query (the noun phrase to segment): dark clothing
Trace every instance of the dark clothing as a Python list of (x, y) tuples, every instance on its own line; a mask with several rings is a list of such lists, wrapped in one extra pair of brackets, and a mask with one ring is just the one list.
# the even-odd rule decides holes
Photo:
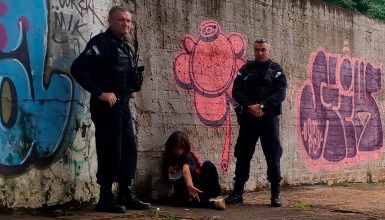
[[(76, 59), (71, 68), (72, 75), (82, 87), (91, 93), (90, 107), (91, 117), (95, 125), (95, 132), (97, 156), (98, 161), (97, 180), (98, 183), (108, 189), (114, 181), (123, 186), (129, 186), (135, 176), (137, 161), (137, 142), (134, 132), (129, 104), (130, 98), (132, 91), (130, 84), (130, 75), (132, 75), (136, 65), (134, 55), (126, 39), (119, 39), (114, 36), (109, 28), (107, 31), (92, 38), (80, 56)], [(111, 92), (115, 94), (118, 99), (114, 106), (110, 107), (108, 103), (97, 99), (101, 94)]]
[(187, 156), (187, 157), (183, 159), (182, 164), (180, 164), (181, 167), (185, 164), (189, 165), (190, 171), (190, 172), (194, 172), (200, 174), (201, 172), (201, 168), (202, 164), (200, 163), (199, 159), (195, 153), (194, 152), (190, 152)]
[(95, 125), (95, 132), (97, 156), (98, 162), (97, 181), (100, 185), (104, 184), (110, 184), (114, 182), (119, 182), (120, 184), (129, 185), (131, 180), (135, 178), (137, 159), (137, 144), (136, 137), (134, 133), (128, 98), (120, 98), (113, 107), (110, 107), (107, 102), (94, 99), (91, 100), (91, 118)]
[(243, 116), (248, 115), (247, 110), (250, 105), (259, 104), (263, 104), (264, 108), (263, 110), (265, 114), (280, 115), (282, 110), (281, 104), (284, 100), (286, 95), (286, 90), (287, 84), (285, 75), (280, 65), (270, 60), (267, 61), (262, 63), (254, 61), (250, 61), (241, 67), (234, 82), (233, 93), (233, 98), (239, 103), (240, 107), (238, 114), (240, 113), (242, 118)]
[(245, 183), (249, 179), (250, 163), (255, 150), (256, 144), (259, 139), (261, 140), (262, 149), (266, 159), (268, 169), (267, 172), (268, 180), (273, 183), (279, 183), (281, 180), (280, 163), (280, 159), (282, 155), (282, 150), (279, 137), (279, 117), (275, 116), (262, 116), (264, 117), (251, 119), (241, 124), (239, 134), (235, 148), (234, 154), (237, 159), (234, 181), (241, 183)]
[[(246, 64), (239, 70), (238, 75), (234, 82), (233, 95), (235, 101), (239, 103), (240, 107), (238, 107), (237, 112), (238, 119), (240, 126), (239, 134), (235, 148), (235, 157), (237, 158), (235, 176), (236, 185), (239, 192), (235, 192), (242, 195), (244, 183), (249, 179), (250, 163), (254, 153), (257, 141), (261, 138), (261, 145), (268, 165), (267, 173), (269, 181), (273, 184), (278, 184), (281, 180), (280, 163), (280, 159), (282, 155), (282, 149), (279, 136), (279, 116), (282, 110), (281, 104), (284, 100), (286, 95), (286, 86), (287, 88), (286, 78), (282, 69), (279, 64), (270, 60), (263, 63), (253, 61)], [(263, 111), (265, 115), (259, 118), (252, 116), (248, 111), (248, 107), (255, 104), (260, 104), (264, 105)]]
[(196, 188), (200, 189), (204, 193), (200, 193), (200, 202), (194, 200), (190, 201), (187, 186), (183, 177), (173, 183), (174, 189), (174, 193), (172, 196), (172, 204), (176, 206), (194, 207), (209, 208), (214, 208), (213, 202), (209, 202), (209, 198), (215, 198), (219, 196), (221, 191), (219, 183), (219, 179), (217, 170), (214, 164), (209, 161), (205, 161), (202, 165), (200, 172), (200, 174), (196, 172), (191, 172), (193, 183)]
[(131, 94), (133, 91), (132, 78), (137, 65), (133, 50), (126, 39), (117, 39), (109, 28), (106, 32), (98, 34), (90, 40), (85, 49), (74, 62), (71, 68), (71, 74), (83, 88), (90, 92), (93, 98), (99, 97), (102, 92), (111, 92), (123, 96)]

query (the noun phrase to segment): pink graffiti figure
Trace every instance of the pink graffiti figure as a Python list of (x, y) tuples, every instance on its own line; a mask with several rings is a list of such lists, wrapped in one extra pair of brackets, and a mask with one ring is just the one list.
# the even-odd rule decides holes
[(200, 36), (196, 41), (193, 36), (189, 35), (185, 36), (182, 41), (182, 46), (184, 50), (175, 58), (174, 67), (175, 78), (178, 85), (185, 90), (191, 90), (197, 115), (203, 124), (210, 127), (219, 127), (225, 125), (225, 139), (221, 159), (221, 168), (225, 173), (228, 169), (230, 154), (231, 137), (230, 114), (231, 91), (235, 73), (245, 62), (244, 57), (246, 51), (245, 40), (239, 33), (222, 34), (220, 24), (213, 20), (206, 20), (199, 25)]
[[(338, 170), (358, 163), (372, 160), (380, 157), (382, 153), (381, 149), (383, 145), (383, 132), (379, 108), (375, 99), (376, 96), (381, 89), (381, 81), (382, 67), (373, 65), (365, 59), (353, 57), (349, 55), (327, 53), (324, 49), (320, 48), (317, 52), (312, 53), (309, 62), (307, 79), (298, 93), (297, 99), (299, 103), (297, 107), (297, 133), (300, 150), (306, 164), (312, 171), (325, 170)], [(350, 50), (344, 47), (345, 52)]]

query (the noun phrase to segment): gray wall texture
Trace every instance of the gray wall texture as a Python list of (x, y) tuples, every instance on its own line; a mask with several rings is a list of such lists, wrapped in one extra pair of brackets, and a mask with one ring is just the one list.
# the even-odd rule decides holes
[[(88, 101), (89, 95), (69, 76), (69, 67), (90, 38), (106, 28), (108, 8), (117, 4), (126, 6), (134, 13), (135, 27), (131, 36), (132, 42), (138, 48), (141, 63), (146, 67), (144, 87), (132, 104), (139, 143), (138, 190), (143, 195), (159, 198), (168, 192), (160, 176), (160, 161), (165, 140), (174, 130), (184, 130), (189, 134), (195, 150), (202, 160), (210, 160), (217, 164), (223, 189), (231, 189), (235, 162), (233, 151), (237, 136), (238, 128), (232, 105), (231, 86), (237, 69), (248, 59), (253, 59), (252, 42), (258, 37), (265, 37), (271, 41), (273, 59), (282, 64), (286, 72), (289, 86), (281, 120), (281, 138), (284, 151), (282, 159), (282, 171), (285, 184), (296, 185), (302, 184), (385, 181), (383, 148), (384, 94), (382, 90), (385, 41), (382, 33), (385, 29), (385, 23), (313, 0), (196, 0), (192, 1), (158, 0), (129, 1), (77, 0), (0, 0), (0, 91), (1, 95), (0, 170), (0, 207), (37, 207), (60, 204), (75, 200), (81, 203), (95, 200), (98, 191), (95, 176), (97, 166), (94, 139), (94, 128), (90, 119)], [(265, 161), (261, 148), (257, 145), (247, 189), (252, 190), (267, 186)]]

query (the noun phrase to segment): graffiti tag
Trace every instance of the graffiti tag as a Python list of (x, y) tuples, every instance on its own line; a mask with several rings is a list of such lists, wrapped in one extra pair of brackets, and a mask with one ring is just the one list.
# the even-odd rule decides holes
[(184, 37), (182, 42), (183, 52), (179, 53), (175, 59), (174, 66), (174, 74), (178, 86), (188, 91), (193, 91), (193, 100), (196, 112), (201, 122), (205, 125), (211, 127), (219, 127), (224, 125), (225, 129), (225, 139), (221, 159), (221, 169), (227, 172), (230, 155), (231, 137), (230, 114), (231, 91), (235, 73), (245, 62), (244, 57), (246, 50), (245, 40), (240, 34), (236, 33), (225, 34), (221, 32), (221, 27), (217, 21), (211, 20), (206, 20), (201, 23), (199, 27), (200, 35), (197, 40), (189, 34)]
[(376, 95), (381, 89), (381, 81), (382, 67), (373, 65), (365, 59), (352, 57), (348, 55), (328, 53), (322, 48), (310, 56), (307, 79), (298, 93), (297, 130), (298, 138), (305, 161), (312, 170), (331, 169), (339, 169), (361, 162), (378, 158), (381, 154), (380, 149), (383, 145), (383, 132), (379, 109), (375, 99)]

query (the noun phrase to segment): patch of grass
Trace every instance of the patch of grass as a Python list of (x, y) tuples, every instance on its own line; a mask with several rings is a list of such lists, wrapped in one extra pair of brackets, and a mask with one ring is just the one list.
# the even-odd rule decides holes
[(145, 215), (152, 218), (159, 218), (160, 215), (158, 211), (154, 209), (152, 209), (150, 210), (145, 212)]
[(150, 210), (148, 211), (144, 214), (148, 217), (159, 220), (185, 220), (188, 218), (183, 218), (178, 216), (170, 215), (166, 214), (166, 215), (160, 213), (159, 211), (155, 210)]
[(164, 216), (160, 219), (163, 220), (182, 220), (182, 218), (177, 216)]
[(308, 210), (312, 207), (310, 205), (304, 202), (300, 201), (296, 201), (295, 203), (294, 201), (293, 207), (299, 209), (304, 210)]

